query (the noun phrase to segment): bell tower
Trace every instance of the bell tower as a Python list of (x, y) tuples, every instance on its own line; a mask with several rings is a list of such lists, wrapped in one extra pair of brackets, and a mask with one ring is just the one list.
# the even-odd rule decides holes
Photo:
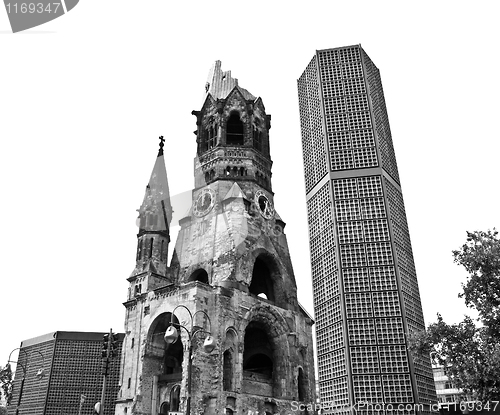
[[(164, 168), (155, 166), (139, 215), (140, 232), (136, 268), (129, 281), (145, 281), (140, 294), (130, 294), (126, 304), (125, 340), (122, 355), (122, 383), (115, 415), (126, 413), (154, 415), (188, 411), (192, 414), (223, 414), (244, 413), (264, 414), (289, 413), (300, 405), (315, 404), (315, 388), (311, 318), (297, 302), (297, 289), (285, 233), (285, 223), (275, 210), (271, 179), (271, 162), (269, 140), (270, 120), (262, 101), (240, 86), (230, 71), (222, 71), (218, 60), (210, 72), (202, 110), (195, 111), (197, 152), (194, 163), (194, 184), (191, 209), (179, 220), (180, 228), (170, 266), (166, 267), (162, 261), (162, 250), (169, 241), (169, 222), (172, 212)], [(207, 333), (214, 348), (201, 347)], [(160, 192), (153, 176), (164, 181)], [(204, 333), (196, 339), (195, 332)]]

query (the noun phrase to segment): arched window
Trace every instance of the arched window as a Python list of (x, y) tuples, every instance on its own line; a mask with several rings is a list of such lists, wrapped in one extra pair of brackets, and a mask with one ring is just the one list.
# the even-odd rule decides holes
[(179, 412), (180, 394), (180, 387), (179, 385), (175, 385), (171, 390), (170, 395), (170, 412)]
[(210, 173), (210, 180), (213, 180), (215, 177), (215, 170), (211, 170)]
[(208, 132), (204, 127), (201, 131), (201, 137), (200, 148), (200, 152), (204, 152), (208, 150)]
[(137, 284), (139, 285), (135, 285), (134, 290), (134, 296), (136, 296), (140, 294), (141, 294), (141, 284)]
[(262, 134), (260, 130), (255, 127), (254, 126), (253, 133), (253, 146), (256, 150), (261, 151), (262, 151)]
[(261, 296), (261, 298), (265, 298), (269, 300), (274, 302), (275, 300), (274, 288), (271, 273), (268, 266), (264, 260), (257, 256), (254, 266), (252, 276), (252, 281), (249, 288), (250, 293), (258, 296), (264, 293), (265, 297)]
[(243, 370), (257, 375), (262, 379), (272, 380), (273, 371), (273, 347), (265, 330), (258, 323), (250, 322), (245, 331), (244, 343)]
[(214, 147), (214, 130), (213, 126), (209, 126), (207, 130), (207, 149), (209, 150)]
[(153, 238), (150, 238), (149, 245), (149, 258), (151, 258), (153, 253)]
[(136, 260), (137, 260), (141, 259), (142, 253), (143, 244), (143, 240), (141, 238), (138, 242), (137, 255)]
[(231, 145), (243, 145), (244, 141), (244, 128), (242, 120), (241, 122), (240, 114), (236, 111), (232, 111), (227, 122), (226, 131), (226, 144)]
[(203, 269), (198, 269), (190, 276), (189, 281), (196, 281), (201, 282), (205, 284), (209, 284), (209, 282), (208, 273)]
[(209, 172), (206, 172), (204, 178), (205, 176), (205, 183), (208, 183), (210, 179), (210, 177)]
[(230, 350), (226, 350), (223, 355), (223, 390), (228, 391), (232, 391), (233, 389), (232, 385), (233, 377), (233, 363), (232, 354)]
[(298, 400), (303, 402), (306, 398), (306, 387), (303, 370), (300, 366), (298, 372), (297, 385), (298, 383)]
[(164, 242), (166, 241), (162, 240), (161, 243), (160, 260), (161, 261), (163, 262), (165, 258), (164, 257)]

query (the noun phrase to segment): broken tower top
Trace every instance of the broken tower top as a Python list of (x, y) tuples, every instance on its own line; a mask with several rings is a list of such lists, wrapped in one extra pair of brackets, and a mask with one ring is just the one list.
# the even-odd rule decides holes
[(257, 98), (248, 91), (238, 85), (238, 79), (231, 77), (231, 71), (222, 71), (221, 66), (221, 61), (217, 60), (210, 70), (205, 87), (205, 93), (204, 98), (205, 100), (208, 93), (215, 99), (225, 99), (232, 90), (237, 86), (247, 100), (254, 100)]

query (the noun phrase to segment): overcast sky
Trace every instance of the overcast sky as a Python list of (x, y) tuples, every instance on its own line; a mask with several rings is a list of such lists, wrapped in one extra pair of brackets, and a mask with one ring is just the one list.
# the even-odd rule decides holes
[(467, 274), (453, 262), (451, 252), (465, 242), (466, 230), (484, 230), (498, 226), (499, 96), (499, 1), (466, 2), (454, 1), (316, 1), (190, 2), (111, 0), (102, 1), (82, 0), (69, 14), (26, 32), (11, 34), (6, 13), (0, 8), (0, 123), (1, 215), (3, 222), (1, 245), (1, 304), (0, 365), (5, 365), (10, 351), (26, 339), (54, 331), (123, 331), (128, 277), (134, 268), (137, 230), (135, 221), (156, 156), (159, 135), (164, 135), (166, 164), (172, 195), (192, 189), (196, 123), (190, 111), (200, 110), (208, 71), (216, 59), (253, 94), (261, 97), (272, 119), (271, 146), (275, 207), (284, 221), (299, 291), (299, 301), (313, 314), (307, 223), (296, 81), (317, 49), (360, 44), (380, 70), (404, 196), (426, 323), (434, 322), (439, 311), (448, 322), (458, 322), (467, 311), (458, 295)]

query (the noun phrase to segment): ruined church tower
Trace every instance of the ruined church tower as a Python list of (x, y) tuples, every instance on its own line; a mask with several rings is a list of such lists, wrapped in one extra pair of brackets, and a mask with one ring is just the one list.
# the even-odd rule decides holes
[[(274, 195), (271, 184), (271, 161), (269, 144), (270, 116), (266, 114), (262, 100), (240, 87), (229, 71), (223, 72), (219, 60), (211, 70), (206, 87), (206, 97), (201, 110), (195, 111), (197, 152), (194, 165), (194, 187), (191, 198), (191, 207), (179, 221), (180, 229), (170, 265), (167, 261), (170, 238), (169, 229), (173, 211), (177, 213), (175, 199), (170, 199), (163, 153), (163, 140), (139, 213), (138, 244), (135, 269), (128, 279), (130, 286), (126, 303), (125, 336), (122, 350), (121, 383), (115, 414), (155, 415), (176, 412), (196, 414), (289, 414), (299, 402), (309, 404), (315, 403), (315, 387), (311, 319), (298, 303), (296, 284), (284, 230), (285, 224), (274, 208)], [(203, 348), (207, 336), (216, 347)], [(170, 335), (179, 338), (172, 342)]]

